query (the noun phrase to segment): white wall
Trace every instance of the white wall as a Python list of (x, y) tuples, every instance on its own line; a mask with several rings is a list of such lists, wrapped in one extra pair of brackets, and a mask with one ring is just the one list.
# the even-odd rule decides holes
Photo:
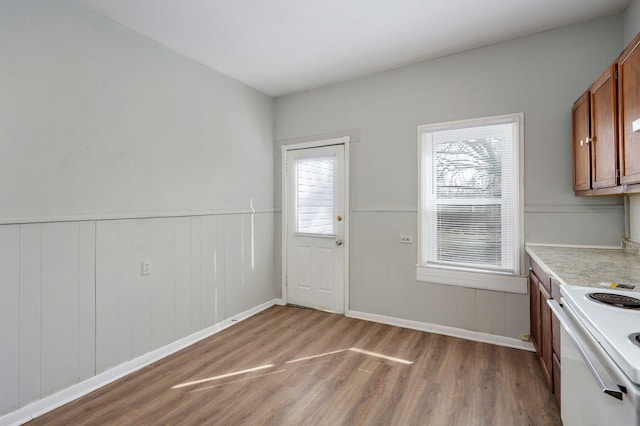
[[(572, 191), (571, 127), (571, 105), (618, 54), (622, 44), (622, 16), (614, 16), (563, 28), (351, 81), (276, 99), (276, 140), (280, 142), (308, 136), (346, 133), (359, 135), (351, 151), (352, 216), (351, 309), (420, 321), (431, 322), (517, 338), (528, 329), (528, 296), (482, 291), (415, 282), (416, 246), (399, 245), (399, 234), (416, 234), (417, 172), (417, 125), (516, 112), (525, 113), (525, 166), (526, 238), (528, 242), (576, 244), (619, 245), (624, 233), (623, 209), (620, 198), (577, 198)], [(280, 206), (279, 191), (276, 187), (276, 206)], [(280, 166), (276, 155), (276, 174)]]
[[(0, 4), (0, 258), (0, 415), (279, 296), (280, 288), (273, 278), (273, 99), (179, 55), (69, 0), (8, 0)], [(152, 275), (141, 276), (141, 261), (151, 260)]]

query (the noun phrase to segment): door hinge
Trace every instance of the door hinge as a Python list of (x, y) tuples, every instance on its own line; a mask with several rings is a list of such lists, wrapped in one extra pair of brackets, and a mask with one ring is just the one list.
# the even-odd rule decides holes
[(616, 81), (617, 80), (619, 79), (619, 73), (616, 69), (614, 77)]

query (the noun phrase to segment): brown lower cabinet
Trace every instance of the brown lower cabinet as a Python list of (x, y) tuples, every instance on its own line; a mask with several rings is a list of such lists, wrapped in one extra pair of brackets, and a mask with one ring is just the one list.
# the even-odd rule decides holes
[(543, 372), (550, 390), (554, 393), (556, 401), (560, 402), (560, 369), (559, 324), (546, 301), (552, 298), (552, 279), (532, 258), (529, 277), (530, 295), (530, 337), (538, 355)]

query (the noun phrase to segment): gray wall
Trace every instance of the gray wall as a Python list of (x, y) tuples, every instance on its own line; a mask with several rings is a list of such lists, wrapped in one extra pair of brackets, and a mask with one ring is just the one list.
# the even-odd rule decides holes
[[(276, 99), (276, 141), (324, 134), (357, 133), (358, 141), (352, 144), (351, 159), (352, 210), (351, 309), (413, 320), (431, 322), (517, 338), (528, 329), (527, 296), (499, 293), (415, 282), (416, 246), (399, 245), (399, 234), (416, 234), (417, 172), (417, 125), (516, 112), (525, 113), (525, 181), (526, 241), (531, 242), (606, 245), (619, 245), (624, 232), (623, 211), (620, 198), (576, 198), (572, 190), (571, 127), (571, 105), (618, 54), (622, 43), (622, 16), (614, 16), (539, 34), (351, 81)], [(276, 206), (280, 206), (280, 189), (276, 188)], [(280, 166), (276, 155), (276, 174)]]
[(631, 1), (624, 14), (624, 34), (623, 43), (625, 47), (640, 31), (640, 0), (631, 0)]
[(3, 57), (0, 72), (0, 137), (5, 148), (0, 159), (0, 217), (4, 219), (61, 216), (106, 215), (212, 211), (249, 208), (252, 199), (255, 208), (272, 208), (273, 198), (272, 166), (263, 160), (272, 156), (273, 99), (167, 49), (69, 0), (11, 0), (0, 3), (0, 51)]
[[(273, 99), (167, 49), (69, 0), (2, 0), (0, 8), (0, 272), (0, 415), (279, 296), (279, 284), (273, 280)], [(152, 275), (140, 276), (141, 261), (151, 260)]]

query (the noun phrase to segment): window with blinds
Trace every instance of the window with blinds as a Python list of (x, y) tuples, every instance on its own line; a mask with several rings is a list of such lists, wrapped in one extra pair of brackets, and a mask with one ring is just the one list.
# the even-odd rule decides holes
[(421, 150), (420, 265), (425, 266), (514, 274), (519, 274), (520, 256), (519, 140), (521, 115), (499, 117), (423, 126), (419, 128)]
[(335, 192), (334, 182), (335, 178), (335, 157), (323, 157), (319, 158), (305, 158), (296, 160), (296, 233), (324, 235), (331, 235), (335, 234), (334, 228)]

